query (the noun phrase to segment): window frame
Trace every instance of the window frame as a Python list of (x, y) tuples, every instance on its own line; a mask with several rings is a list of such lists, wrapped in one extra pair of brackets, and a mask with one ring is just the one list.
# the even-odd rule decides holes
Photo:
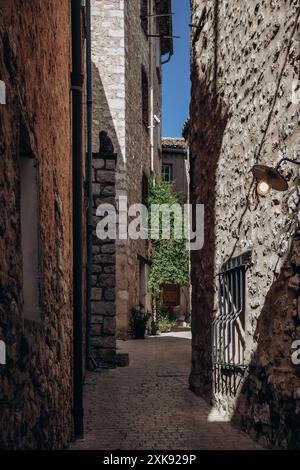
[[(170, 283), (172, 284), (166, 284), (164, 287), (163, 293), (163, 297), (164, 305), (172, 307), (176, 307), (180, 306), (181, 300), (181, 289), (179, 285)], [(174, 298), (175, 300), (174, 301), (170, 300), (170, 298)]]
[(149, 113), (150, 111), (149, 94), (149, 84), (148, 75), (146, 70), (144, 66), (142, 66), (141, 69), (141, 82), (142, 104), (141, 109), (142, 107), (142, 121), (148, 133), (149, 129), (149, 125), (150, 119)]
[[(30, 154), (20, 153), (18, 160), (19, 173), (20, 177), (19, 182), (20, 226), (22, 262), (22, 315), (25, 320), (37, 323), (41, 323), (41, 251), (39, 235), (40, 231), (40, 215), (39, 174), (39, 163), (37, 159)], [(28, 224), (28, 218), (32, 221)], [(28, 283), (28, 276), (30, 279)]]
[[(161, 168), (161, 172), (163, 181), (168, 182), (166, 183), (171, 183), (173, 180), (173, 165), (169, 163), (162, 163)], [(163, 169), (165, 168), (163, 167), (168, 167), (170, 171), (170, 179), (168, 180), (165, 179), (164, 176), (165, 173)]]
[(148, 0), (140, 0), (140, 13), (141, 27), (148, 41), (149, 27), (149, 23), (148, 19), (149, 11), (149, 5)]

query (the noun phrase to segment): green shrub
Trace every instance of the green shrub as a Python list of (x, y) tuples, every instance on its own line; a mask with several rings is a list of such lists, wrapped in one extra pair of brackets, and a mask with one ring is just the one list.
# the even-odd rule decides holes
[(176, 325), (176, 322), (167, 317), (158, 317), (157, 322), (157, 330), (162, 333), (171, 331)]
[(189, 253), (186, 244), (187, 240), (183, 239), (177, 239), (174, 235), (174, 218), (172, 215), (171, 224), (171, 236), (169, 240), (162, 237), (161, 225), (162, 221), (160, 218), (160, 226), (159, 239), (152, 238), (151, 223), (151, 206), (164, 204), (170, 207), (174, 204), (179, 204), (182, 206), (180, 198), (174, 191), (172, 184), (159, 180), (153, 180), (150, 185), (148, 201), (149, 211), (149, 230), (152, 247), (152, 253), (150, 273), (148, 284), (149, 289), (154, 295), (157, 302), (166, 284), (176, 284), (182, 286), (189, 284)]

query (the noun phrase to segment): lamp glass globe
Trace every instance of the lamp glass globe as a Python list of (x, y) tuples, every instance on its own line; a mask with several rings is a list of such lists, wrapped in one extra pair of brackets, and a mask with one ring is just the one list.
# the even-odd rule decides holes
[(262, 196), (266, 196), (269, 193), (270, 189), (270, 185), (265, 181), (261, 180), (258, 184), (257, 189), (258, 194)]

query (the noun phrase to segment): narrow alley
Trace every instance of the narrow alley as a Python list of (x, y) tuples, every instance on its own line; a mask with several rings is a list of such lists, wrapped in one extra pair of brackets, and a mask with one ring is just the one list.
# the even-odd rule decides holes
[(231, 424), (213, 421), (211, 410), (204, 400), (192, 393), (188, 388), (188, 377), (190, 370), (190, 331), (163, 334), (158, 337), (150, 337), (143, 341), (132, 340), (118, 342), (118, 352), (129, 353), (130, 357), (129, 367), (106, 370), (102, 372), (88, 373), (85, 390), (85, 439), (76, 441), (72, 449), (81, 450), (136, 450), (141, 449), (222, 450), (231, 449), (252, 450), (259, 449), (258, 445), (245, 434), (234, 428)]
[[(44, 452), (55, 453), (61, 466), (62, 451), (69, 463), (81, 458), (85, 469), (91, 456), (97, 469), (109, 451), (110, 456), (153, 454), (189, 455), (191, 465), (204, 466), (202, 450), (262, 450), (251, 458), (229, 457), (233, 465), (252, 468), (273, 450), (300, 450), (300, 0), (9, 0), (0, 0), (0, 451), (36, 451), (49, 463)], [(224, 469), (223, 453), (213, 452), (220, 467)]]

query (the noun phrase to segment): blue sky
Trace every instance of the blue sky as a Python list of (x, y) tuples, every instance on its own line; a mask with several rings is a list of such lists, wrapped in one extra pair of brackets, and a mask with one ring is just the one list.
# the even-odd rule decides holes
[(190, 30), (189, 26), (190, 20), (190, 0), (172, 0), (174, 16), (173, 17), (173, 34), (182, 38), (174, 40), (174, 53), (170, 63), (163, 65), (163, 137), (182, 137), (182, 128), (185, 121), (189, 114), (190, 88), (190, 68), (189, 64), (190, 60), (189, 44), (190, 38)]

